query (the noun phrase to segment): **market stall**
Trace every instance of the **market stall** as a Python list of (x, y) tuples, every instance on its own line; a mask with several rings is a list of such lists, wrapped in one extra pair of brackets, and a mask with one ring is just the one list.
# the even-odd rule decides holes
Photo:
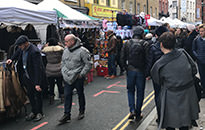
[(35, 35), (34, 39), (40, 39), (43, 43), (46, 39), (46, 28), (48, 24), (57, 24), (57, 16), (55, 11), (51, 10), (47, 10), (43, 8), (37, 7), (37, 5), (28, 2), (23, 0), (18, 0), (12, 1), (14, 0), (1, 0), (0, 9), (0, 35), (2, 36), (0, 39), (1, 43), (0, 47), (7, 52), (9, 47), (14, 43), (16, 38), (21, 35), (25, 33), (25, 31), (31, 30), (35, 29), (36, 37)]

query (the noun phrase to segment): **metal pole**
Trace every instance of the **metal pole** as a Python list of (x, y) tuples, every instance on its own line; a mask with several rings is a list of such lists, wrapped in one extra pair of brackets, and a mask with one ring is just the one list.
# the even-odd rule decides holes
[(79, 7), (81, 7), (81, 0), (79, 0)]
[(204, 5), (203, 0), (202, 1), (202, 23), (204, 23), (204, 19), (203, 16), (204, 18), (203, 9)]
[(147, 14), (149, 14), (148, 9), (148, 0), (146, 1), (147, 3)]
[(178, 6), (176, 6), (176, 18), (178, 18)]

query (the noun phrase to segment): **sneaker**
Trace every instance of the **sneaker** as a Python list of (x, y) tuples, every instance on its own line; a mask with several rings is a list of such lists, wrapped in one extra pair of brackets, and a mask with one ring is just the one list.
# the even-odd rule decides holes
[(114, 75), (113, 75), (109, 77), (109, 79), (113, 79), (117, 77)]
[(141, 114), (137, 116), (136, 117), (136, 121), (140, 121), (143, 117), (143, 115)]
[(39, 112), (33, 120), (35, 122), (39, 121), (45, 117), (46, 116), (40, 113)]
[(80, 120), (84, 118), (85, 117), (85, 113), (84, 112), (80, 112), (78, 116), (78, 120)]
[(32, 111), (30, 114), (25, 117), (26, 121), (30, 121), (34, 119), (36, 116)]
[(128, 118), (128, 119), (132, 119), (133, 120), (136, 114), (133, 112), (131, 112)]
[(59, 121), (60, 123), (64, 123), (72, 121), (71, 120), (70, 115), (66, 114), (64, 114), (62, 118), (61, 116), (61, 119)]
[(112, 76), (111, 75), (106, 75), (103, 77), (107, 78)]

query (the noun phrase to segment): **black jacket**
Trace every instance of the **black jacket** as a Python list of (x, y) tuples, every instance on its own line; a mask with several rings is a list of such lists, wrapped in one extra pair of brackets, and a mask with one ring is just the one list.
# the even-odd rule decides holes
[(145, 73), (146, 77), (149, 76), (150, 76), (150, 71), (155, 62), (163, 55), (163, 53), (160, 48), (160, 42), (156, 41), (156, 43), (152, 44), (149, 50), (148, 55), (148, 60), (145, 71), (147, 71)]
[(184, 46), (183, 47), (194, 60), (195, 60), (195, 58), (192, 51), (192, 43), (194, 39), (195, 39), (198, 34), (195, 30), (192, 32), (191, 33), (184, 42)]
[[(27, 71), (30, 79), (34, 86), (37, 85), (41, 85), (45, 75), (45, 69), (43, 65), (41, 54), (39, 50), (35, 45), (31, 44), (30, 45), (28, 49), (27, 66)], [(19, 74), (19, 78), (21, 82), (24, 80), (23, 77), (24, 72), (25, 72), (23, 68), (22, 56), (23, 52), (21, 49), (18, 49), (12, 57), (11, 59), (13, 60), (17, 60), (18, 61), (17, 68)]]

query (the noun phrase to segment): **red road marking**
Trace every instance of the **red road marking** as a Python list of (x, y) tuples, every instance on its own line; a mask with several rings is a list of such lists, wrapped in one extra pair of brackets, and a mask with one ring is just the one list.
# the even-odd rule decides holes
[(118, 91), (111, 91), (103, 90), (97, 93), (98, 94), (93, 95), (94, 97), (98, 96), (103, 93), (121, 93)]
[(121, 81), (119, 81), (115, 83), (108, 86), (107, 88), (110, 88), (119, 84)]
[(49, 123), (47, 122), (43, 122), (45, 123), (42, 123), (39, 125), (31, 129), (32, 130), (36, 130), (45, 125)]

